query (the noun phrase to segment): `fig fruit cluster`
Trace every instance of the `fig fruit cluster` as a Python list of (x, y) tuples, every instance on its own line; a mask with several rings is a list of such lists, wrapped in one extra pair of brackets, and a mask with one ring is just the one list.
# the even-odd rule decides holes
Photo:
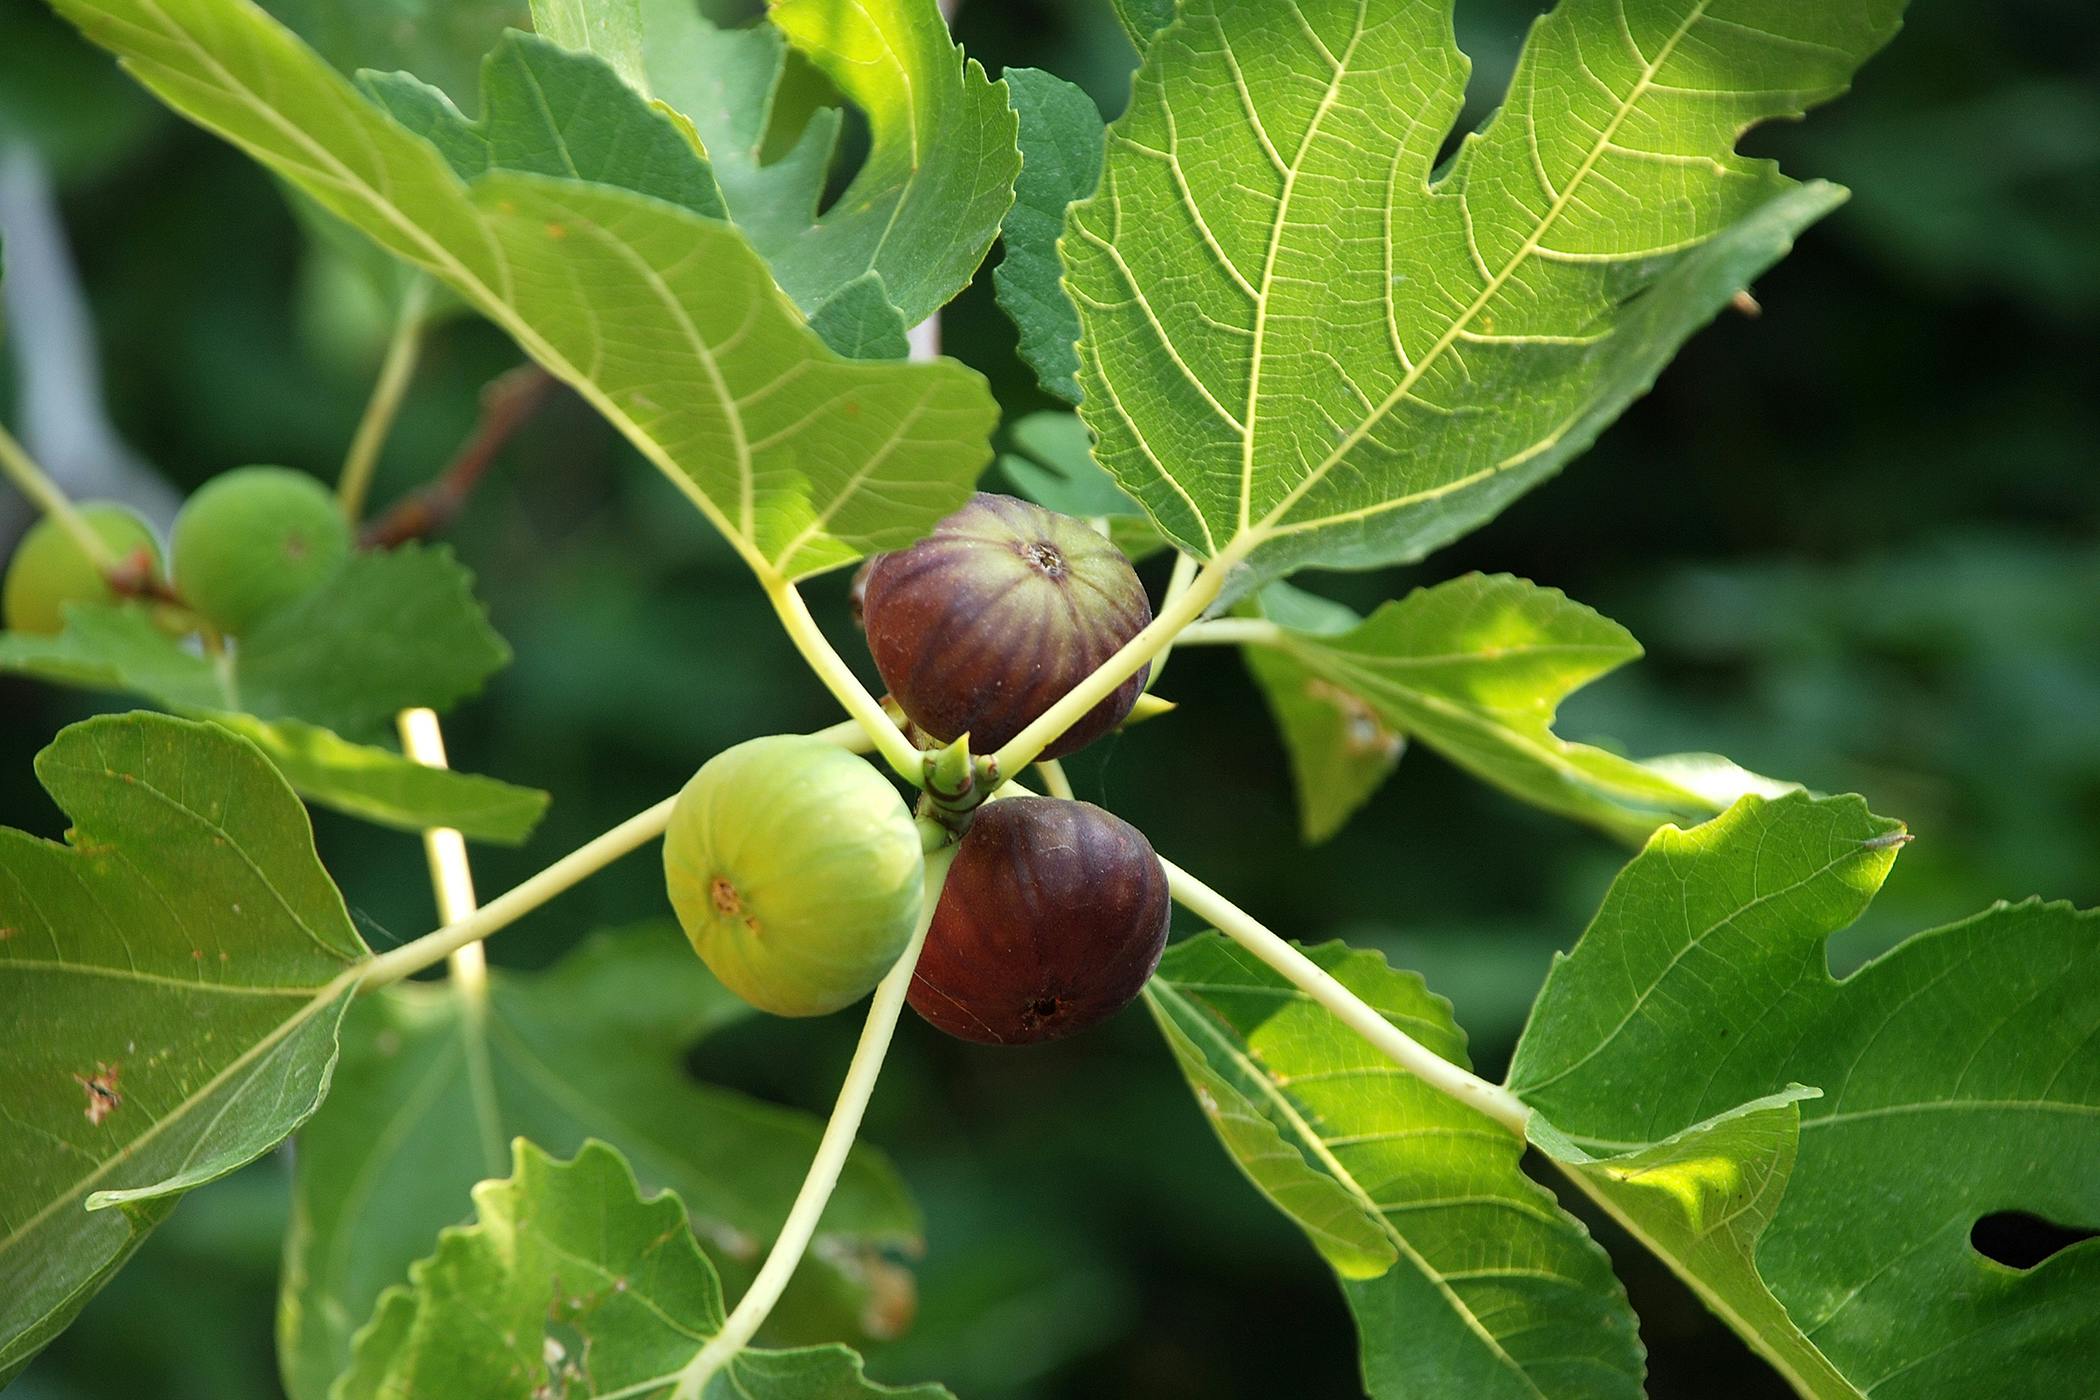
[[(754, 1006), (790, 1017), (835, 1011), (867, 993), (895, 963), (922, 915), (923, 860), (918, 829), (892, 783), (869, 763), (813, 738), (780, 736), (736, 746), (707, 763), (677, 799), (664, 855), (671, 899), (688, 938), (719, 979)], [(873, 559), (855, 582), (855, 598), (881, 676), (914, 728), (943, 743), (967, 734), (973, 751), (986, 753), (1012, 739), (1146, 626), (1152, 610), (1128, 558), (1084, 523), (1011, 498), (980, 494), (915, 547)], [(908, 990), (908, 1002), (928, 1023), (970, 1042), (1017, 1045), (1059, 1038), (1096, 1024), (1134, 1000), (1157, 965), (1168, 935), (1169, 893), (1164, 869), (1142, 833), (1091, 803), (1015, 796), (978, 807), (953, 859)], [(1123, 722), (1143, 687), (1142, 671), (1085, 714), (1045, 755), (1067, 753)]]
[(44, 519), (27, 533), (11, 558), (0, 594), (0, 615), (9, 630), (52, 635), (63, 631), (68, 606), (137, 597), (154, 601), (156, 620), (178, 635), (196, 631), (201, 623), (222, 634), (239, 638), (314, 589), (350, 557), (353, 532), (332, 494), (316, 479), (284, 467), (250, 466), (223, 473), (192, 494), (177, 517), (172, 534), (172, 577), (164, 568), (161, 548), (149, 524), (126, 506), (107, 502), (82, 503), (77, 513), (103, 545), (114, 566), (105, 570), (57, 519)]

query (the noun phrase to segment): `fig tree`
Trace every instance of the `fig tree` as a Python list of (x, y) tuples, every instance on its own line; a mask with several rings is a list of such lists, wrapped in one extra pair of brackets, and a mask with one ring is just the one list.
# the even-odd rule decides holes
[(923, 896), (923, 855), (919, 832), (900, 794), (880, 772), (852, 753), (813, 738), (781, 735), (748, 741), (711, 758), (678, 795), (666, 834), (663, 855), (669, 896), (689, 941), (717, 978), (752, 1006), (782, 1016), (820, 1015), (838, 1010), (870, 991), (906, 947), (917, 922)]
[[(915, 546), (875, 559), (866, 580), (861, 609), (871, 653), (892, 696), (918, 727), (945, 744), (968, 732), (974, 752), (988, 753), (1006, 743), (1115, 653), (1152, 620), (1149, 600), (1127, 557), (1084, 522), (1011, 497), (980, 493)], [(1149, 667), (1143, 667), (1045, 749), (1042, 756), (1055, 757), (1079, 749), (1123, 721), (1141, 693)]]
[(1135, 999), (1161, 958), (1169, 926), (1169, 893), (1165, 872), (1146, 838), (1130, 823), (1086, 802), (1029, 797), (994, 801), (978, 810), (953, 862), (909, 990), (909, 1003), (926, 1021), (959, 1038), (987, 1044), (1020, 1044), (1060, 1038), (1101, 1021)]
[(251, 466), (223, 473), (199, 489), (187, 502), (174, 527), (172, 547), (176, 587), (190, 607), (222, 630), (237, 635), (247, 632), (272, 613), (310, 592), (348, 557), (352, 543), (350, 528), (331, 492), (311, 476), (281, 467)]
[[(9, 630), (52, 635), (63, 631), (66, 604), (113, 601), (120, 595), (75, 538), (57, 519), (47, 517), (38, 521), (24, 536), (10, 561), (0, 593), (0, 614)], [(159, 545), (148, 522), (124, 505), (92, 501), (78, 506), (77, 513), (118, 563), (134, 567), (142, 577), (158, 576), (161, 562)]]

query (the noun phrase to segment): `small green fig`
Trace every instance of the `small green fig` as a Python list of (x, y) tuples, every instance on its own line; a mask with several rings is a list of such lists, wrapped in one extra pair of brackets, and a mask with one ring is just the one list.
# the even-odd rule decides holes
[(869, 992), (900, 956), (915, 928), (923, 896), (924, 862), (920, 834), (899, 792), (868, 762), (838, 747), (803, 735), (749, 740), (710, 759), (678, 795), (665, 837), (664, 858), (668, 894), (689, 941), (719, 981), (751, 1005), (783, 1017), (833, 1013)]
[[(0, 589), (0, 612), (9, 630), (51, 635), (63, 631), (66, 604), (116, 601), (119, 595), (86, 552), (58, 520), (47, 517), (37, 522), (24, 536), (13, 556)], [(80, 504), (77, 512), (118, 563), (131, 567), (143, 578), (158, 577), (162, 560), (158, 543), (148, 522), (124, 505), (107, 502)]]
[(1105, 1019), (1137, 997), (1162, 955), (1169, 927), (1170, 893), (1164, 868), (1138, 828), (1099, 807), (1076, 801), (1017, 796), (981, 807), (957, 850), (908, 991), (909, 1004), (929, 1023), (958, 1038), (986, 1044), (1025, 1044), (1065, 1037)]
[(211, 480), (191, 497), (175, 523), (172, 545), (176, 587), (187, 604), (226, 633), (243, 634), (279, 609), (312, 591), (348, 557), (352, 544), (350, 527), (333, 495), (313, 477), (282, 467), (255, 466), (236, 469)]
[[(1127, 557), (1084, 522), (1012, 497), (980, 493), (918, 544), (873, 560), (861, 591), (861, 613), (874, 662), (893, 698), (918, 728), (945, 744), (968, 732), (973, 752), (989, 753), (1001, 747), (1105, 662), (1153, 619), (1148, 597)], [(1140, 669), (1042, 751), (1045, 758), (1071, 753), (1123, 722), (1142, 691), (1149, 666)]]

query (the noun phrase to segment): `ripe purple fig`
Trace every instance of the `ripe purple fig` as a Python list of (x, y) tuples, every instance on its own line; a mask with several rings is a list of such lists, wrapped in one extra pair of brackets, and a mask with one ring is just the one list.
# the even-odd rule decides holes
[[(886, 687), (915, 725), (944, 744), (968, 732), (974, 752), (989, 753), (1004, 745), (1135, 636), (1153, 619), (1149, 600), (1129, 561), (1115, 546), (1081, 521), (1011, 497), (980, 493), (918, 544), (872, 561), (861, 605), (870, 649)], [(1042, 751), (1046, 758), (1073, 752), (1123, 722), (1142, 690), (1150, 666), (1143, 667)]]
[(1027, 797), (995, 801), (979, 809), (954, 859), (909, 990), (909, 1003), (926, 1021), (959, 1038), (985, 1044), (1021, 1044), (1061, 1038), (1105, 1019), (1135, 999), (1161, 958), (1169, 926), (1169, 891), (1164, 869), (1143, 834), (1119, 817), (1084, 802)]

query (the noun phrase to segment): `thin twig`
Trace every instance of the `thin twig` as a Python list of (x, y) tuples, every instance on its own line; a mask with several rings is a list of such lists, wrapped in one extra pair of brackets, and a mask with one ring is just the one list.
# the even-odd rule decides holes
[(407, 288), (372, 392), (356, 427), (339, 476), (337, 494), (345, 516), (355, 525), (361, 519), (379, 456), (395, 422), (420, 355), (430, 291), (429, 282), (418, 276)]
[(423, 487), (398, 501), (363, 530), (360, 543), (366, 548), (387, 548), (440, 533), (456, 522), (478, 485), (494, 464), (503, 448), (549, 398), (559, 382), (536, 364), (526, 364), (497, 377), (482, 391), (480, 416), (470, 436), (439, 475)]

